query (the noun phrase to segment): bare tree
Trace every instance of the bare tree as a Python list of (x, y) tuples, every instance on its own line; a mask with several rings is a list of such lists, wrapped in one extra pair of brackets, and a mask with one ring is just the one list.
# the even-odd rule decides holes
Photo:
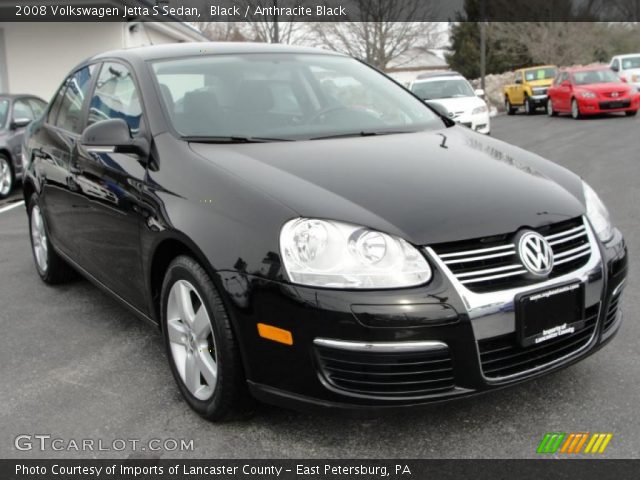
[[(259, 9), (273, 13), (262, 15), (257, 15), (251, 16), (245, 23), (244, 30), (249, 37), (255, 41), (271, 43), (282, 43), (286, 44), (295, 43), (298, 39), (297, 34), (300, 32), (301, 22), (294, 22), (294, 15), (279, 15), (279, 8), (283, 2), (278, 0), (243, 0), (238, 3), (243, 10), (249, 7), (250, 11), (254, 12)], [(297, 5), (302, 5), (306, 2), (302, 1), (297, 2)]]
[(235, 22), (222, 22), (224, 21), (217, 22), (195, 22), (193, 25), (208, 39), (212, 41), (246, 41), (246, 37), (241, 30), (241, 25)]
[(421, 0), (352, 0), (357, 5), (356, 14), (352, 21), (342, 22), (316, 22), (312, 24), (313, 38), (316, 43), (361, 59), (383, 70), (393, 59), (412, 51), (419, 55), (421, 49), (441, 47), (442, 33), (441, 25), (436, 22), (416, 22), (411, 20), (418, 18), (425, 18), (426, 14), (433, 12), (428, 2)]
[[(491, 26), (491, 35), (494, 39), (499, 41), (503, 54), (526, 53), (533, 62), (560, 65), (585, 64), (595, 61), (597, 52), (602, 39), (602, 25), (590, 22), (493, 22)], [(527, 52), (522, 52), (523, 48)]]

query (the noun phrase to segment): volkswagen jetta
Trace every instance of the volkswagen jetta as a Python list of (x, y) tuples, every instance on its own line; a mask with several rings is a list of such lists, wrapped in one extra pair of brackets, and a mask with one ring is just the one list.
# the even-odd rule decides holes
[(36, 271), (46, 283), (59, 283), (80, 272), (163, 332), (171, 371), (187, 403), (205, 418), (222, 419), (250, 407), (252, 397), (285, 405), (369, 409), (404, 407), (455, 398), (520, 382), (566, 366), (588, 356), (611, 339), (621, 325), (620, 298), (627, 270), (626, 245), (597, 194), (576, 175), (531, 153), (458, 126), (387, 77), (353, 58), (316, 49), (231, 43), (160, 46), (105, 53), (85, 61), (69, 74), (41, 119), (31, 124), (24, 149), (28, 164), (24, 185)]

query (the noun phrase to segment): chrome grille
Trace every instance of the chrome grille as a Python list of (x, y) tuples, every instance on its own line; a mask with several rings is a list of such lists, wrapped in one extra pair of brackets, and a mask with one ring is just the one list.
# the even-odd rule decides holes
[[(433, 246), (432, 249), (460, 283), (470, 290), (476, 292), (487, 292), (536, 284), (540, 279), (531, 278), (519, 259), (513, 239), (516, 233), (508, 234), (474, 240)], [(555, 278), (577, 269), (587, 262), (591, 253), (591, 246), (583, 218), (579, 218), (537, 229), (535, 230), (546, 238), (553, 250), (554, 266), (548, 278)]]

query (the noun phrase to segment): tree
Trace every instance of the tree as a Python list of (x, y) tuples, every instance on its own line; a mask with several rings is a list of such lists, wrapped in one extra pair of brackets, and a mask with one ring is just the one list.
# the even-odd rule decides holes
[[(468, 78), (476, 78), (480, 76), (480, 30), (478, 22), (458, 22), (451, 25), (450, 42), (451, 53), (445, 56), (450, 67)], [(487, 28), (486, 59), (486, 74), (499, 73), (530, 65), (532, 61), (525, 45), (516, 38), (506, 41), (496, 38), (494, 33), (495, 23), (488, 23)]]
[(441, 25), (436, 22), (415, 22), (410, 20), (417, 18), (424, 18), (430, 8), (429, 3), (422, 0), (353, 0), (355, 14), (352, 21), (338, 22), (317, 22), (312, 24), (313, 39), (315, 43), (360, 59), (383, 70), (395, 58), (412, 50), (418, 52), (422, 49), (438, 48), (443, 37)]
[[(264, 9), (270, 13), (266, 15), (255, 16), (259, 19), (248, 19), (245, 23), (245, 28), (251, 33), (247, 34), (255, 41), (271, 43), (282, 43), (286, 44), (295, 43), (298, 39), (297, 34), (301, 31), (302, 22), (294, 22), (294, 16), (290, 15), (279, 15), (280, 0), (244, 0), (239, 3), (241, 9), (249, 8), (253, 13), (257, 8)], [(304, 5), (304, 0), (300, 0), (296, 5)]]
[(212, 41), (235, 41), (239, 42), (246, 41), (246, 37), (241, 31), (240, 26), (235, 22), (195, 22), (193, 25), (208, 39)]

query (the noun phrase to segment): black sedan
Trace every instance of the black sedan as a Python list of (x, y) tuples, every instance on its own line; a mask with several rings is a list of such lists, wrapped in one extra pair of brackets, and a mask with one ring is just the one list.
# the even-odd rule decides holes
[(46, 283), (59, 283), (79, 272), (163, 331), (171, 370), (188, 404), (201, 415), (215, 421), (249, 409), (253, 398), (291, 406), (386, 409), (451, 399), (509, 385), (565, 367), (593, 353), (611, 339), (621, 324), (620, 298), (627, 272), (627, 249), (598, 195), (576, 175), (533, 154), (453, 124), (396, 83), (357, 60), (327, 51), (293, 47), (228, 43), (161, 46), (106, 53), (87, 60), (71, 72), (42, 118), (30, 126), (25, 152), (29, 165), (24, 185), (36, 271)]
[(46, 101), (31, 95), (18, 95), (0, 94), (0, 199), (6, 198), (11, 192), (16, 181), (21, 179), (23, 175), (23, 168), (21, 152), (22, 141), (25, 127), (34, 119), (40, 116), (46, 108)]

